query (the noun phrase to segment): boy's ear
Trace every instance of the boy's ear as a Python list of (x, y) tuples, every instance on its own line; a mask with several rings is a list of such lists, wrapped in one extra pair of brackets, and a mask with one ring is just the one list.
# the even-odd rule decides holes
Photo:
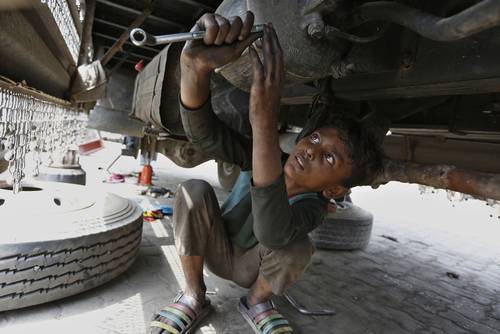
[(349, 189), (343, 186), (339, 185), (325, 189), (322, 193), (325, 198), (330, 199), (335, 199), (344, 197), (347, 193), (348, 193)]

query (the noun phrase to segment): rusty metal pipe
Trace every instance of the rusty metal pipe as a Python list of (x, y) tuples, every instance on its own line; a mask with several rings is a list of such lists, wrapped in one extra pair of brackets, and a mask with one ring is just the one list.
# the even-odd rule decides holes
[(356, 25), (369, 21), (387, 21), (395, 23), (405, 27), (429, 39), (437, 41), (451, 41), (458, 40), (500, 25), (500, 2), (497, 0), (484, 0), (455, 15), (448, 17), (438, 17), (393, 1), (381, 1), (365, 3), (355, 10), (353, 17)]
[(396, 181), (406, 183), (415, 183), (430, 186), (435, 188), (446, 189), (471, 195), (479, 198), (486, 199), (500, 200), (500, 175), (496, 174), (479, 172), (460, 169), (454, 166), (446, 165), (430, 165), (411, 162), (391, 160), (385, 160), (384, 165), (383, 172), (378, 175), (371, 186), (377, 186), (392, 181)]
[(92, 33), (95, 14), (96, 0), (87, 0), (85, 8), (85, 20), (83, 28), (82, 37), (82, 42), (79, 56), (78, 65), (87, 64), (92, 62), (91, 56), (93, 55), (93, 46)]

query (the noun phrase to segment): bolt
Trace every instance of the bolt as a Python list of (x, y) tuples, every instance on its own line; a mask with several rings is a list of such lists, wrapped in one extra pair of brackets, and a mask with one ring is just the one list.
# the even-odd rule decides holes
[(316, 39), (322, 39), (324, 35), (324, 24), (320, 23), (312, 23), (308, 25), (307, 31), (308, 35)]

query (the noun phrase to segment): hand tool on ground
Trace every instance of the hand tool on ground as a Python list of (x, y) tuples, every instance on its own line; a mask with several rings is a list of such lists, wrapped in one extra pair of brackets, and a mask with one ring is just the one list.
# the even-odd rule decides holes
[[(190, 40), (194, 40), (203, 39), (205, 35), (205, 31), (201, 31), (178, 33), (174, 34), (162, 35), (155, 36), (148, 33), (144, 30), (140, 28), (135, 28), (130, 33), (130, 38), (133, 44), (140, 46), (147, 45), (151, 46), (167, 44), (178, 42), (184, 42)], [(264, 31), (264, 25), (256, 25), (251, 28), (251, 33), (259, 33)]]
[(300, 313), (304, 315), (315, 316), (321, 316), (334, 315), (336, 314), (335, 310), (331, 309), (311, 310), (306, 309), (303, 307), (293, 298), (287, 293), (284, 293), (283, 295), (287, 301), (291, 304), (292, 307)]

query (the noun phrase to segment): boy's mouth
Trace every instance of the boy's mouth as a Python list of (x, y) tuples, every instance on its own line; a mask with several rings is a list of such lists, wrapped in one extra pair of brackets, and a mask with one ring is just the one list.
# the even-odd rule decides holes
[(299, 155), (297, 154), (295, 157), (296, 160), (299, 166), (303, 171), (304, 169), (304, 163), (303, 158)]

